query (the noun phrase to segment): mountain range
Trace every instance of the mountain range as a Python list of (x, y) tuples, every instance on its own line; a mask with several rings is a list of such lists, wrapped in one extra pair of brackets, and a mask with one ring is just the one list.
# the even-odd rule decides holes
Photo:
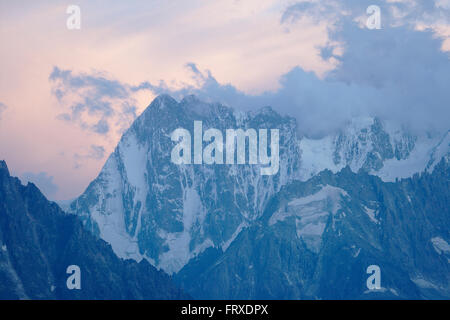
[[(179, 102), (167, 95), (157, 97), (124, 134), (97, 177), (78, 198), (68, 206), (67, 212), (80, 218), (84, 228), (110, 244), (118, 258), (146, 261), (171, 275), (178, 285), (195, 298), (213, 299), (329, 299), (414, 298), (437, 299), (450, 297), (449, 171), (450, 131), (418, 133), (380, 118), (360, 117), (352, 119), (345, 128), (320, 138), (302, 136), (294, 118), (281, 115), (269, 107), (249, 112), (238, 111), (218, 103), (208, 103), (189, 95)], [(186, 128), (192, 132), (194, 121), (202, 121), (204, 129), (216, 128), (222, 131), (231, 128), (279, 129), (280, 134), (279, 153), (280, 159), (279, 172), (271, 177), (259, 174), (260, 165), (173, 164), (169, 158), (174, 144), (170, 135), (176, 128)], [(382, 274), (380, 289), (373, 291), (366, 288), (367, 268), (370, 264), (379, 266)]]

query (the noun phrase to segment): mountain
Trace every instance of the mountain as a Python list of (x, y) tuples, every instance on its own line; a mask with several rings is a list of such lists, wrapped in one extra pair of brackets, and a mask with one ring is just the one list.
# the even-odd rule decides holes
[[(192, 258), (209, 247), (221, 247), (225, 249), (242, 228), (261, 215), (270, 197), (280, 190), (281, 186), (297, 176), (299, 152), (294, 119), (282, 117), (268, 107), (251, 115), (241, 114), (219, 104), (205, 104), (191, 96), (178, 103), (168, 96), (160, 96), (143, 113), (123, 136), (114, 152), (110, 156), (99, 175), (88, 187), (84, 194), (71, 204), (70, 211), (84, 218), (87, 228), (111, 244), (115, 252), (121, 257), (130, 257), (139, 261), (144, 258), (169, 273), (177, 272)], [(260, 166), (228, 165), (178, 165), (171, 162), (171, 150), (174, 144), (169, 136), (177, 127), (192, 130), (195, 120), (201, 120), (205, 129), (209, 127), (224, 131), (229, 128), (279, 128), (281, 133), (280, 140), (280, 172), (273, 176), (261, 176)]]
[[(80, 197), (70, 204), (68, 211), (81, 217), (86, 228), (109, 243), (119, 257), (145, 260), (171, 274), (193, 297), (210, 298), (363, 298), (366, 273), (361, 271), (370, 260), (392, 275), (384, 290), (377, 291), (378, 296), (431, 298), (449, 296), (447, 277), (437, 277), (448, 272), (448, 230), (438, 226), (448, 224), (448, 162), (441, 163), (449, 154), (449, 132), (418, 135), (377, 118), (355, 118), (342, 130), (321, 138), (300, 137), (295, 119), (277, 113), (268, 106), (258, 111), (243, 113), (217, 103), (205, 103), (190, 95), (179, 102), (169, 96), (163, 95), (156, 98), (124, 134), (97, 177)], [(214, 127), (224, 133), (228, 129), (279, 129), (279, 173), (266, 176), (260, 174), (260, 165), (213, 165), (175, 164), (171, 162), (171, 151), (175, 144), (171, 139), (172, 131), (182, 127), (193, 133), (194, 121), (202, 121), (204, 130)], [(427, 260), (438, 269), (434, 272), (426, 272), (431, 266), (418, 261), (425, 254), (434, 258)], [(435, 189), (436, 193), (429, 197), (427, 188)], [(340, 293), (333, 285), (339, 285), (346, 287)], [(441, 218), (434, 221), (428, 214)], [(402, 230), (402, 235), (395, 234), (397, 229)]]
[[(163, 272), (157, 270), (145, 260), (138, 263), (132, 260), (122, 260), (114, 254), (109, 244), (93, 235), (84, 228), (78, 217), (64, 213), (56, 204), (47, 200), (33, 183), (23, 186), (18, 178), (11, 177), (5, 162), (0, 160), (0, 299), (178, 299), (189, 297), (175, 286), (169, 276)], [(81, 289), (68, 290), (66, 282), (70, 275), (66, 273), (67, 267), (75, 265), (80, 268)]]
[[(450, 194), (450, 171), (448, 155), (436, 167), (433, 173), (425, 173), (394, 183), (386, 183), (377, 177), (363, 172), (353, 173), (348, 166), (335, 175), (327, 169), (306, 182), (296, 181), (286, 186), (269, 202), (263, 215), (256, 223), (242, 231), (225, 252), (215, 249), (202, 253), (176, 275), (176, 279), (195, 297), (209, 299), (394, 299), (448, 299), (450, 295), (450, 221), (449, 216)], [(366, 286), (366, 267), (377, 264), (381, 270), (381, 290), (370, 291)]]

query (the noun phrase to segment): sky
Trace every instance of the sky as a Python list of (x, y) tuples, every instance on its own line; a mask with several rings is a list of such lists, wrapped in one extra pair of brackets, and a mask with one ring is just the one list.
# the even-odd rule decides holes
[[(71, 199), (79, 195), (96, 176), (119, 140), (121, 135), (158, 94), (168, 93), (179, 99), (188, 94), (195, 94), (207, 101), (216, 101), (247, 111), (269, 105), (279, 112), (293, 116), (298, 120), (300, 134), (312, 137), (322, 136), (340, 128), (353, 116), (366, 115), (390, 119), (417, 131), (449, 129), (450, 109), (450, 0), (356, 0), (288, 1), (278, 0), (106, 1), (0, 1), (0, 159), (5, 159), (11, 172), (24, 182), (32, 181), (52, 200)], [(366, 22), (371, 15), (366, 9), (373, 4), (380, 8), (381, 29), (369, 29)], [(68, 29), (67, 21), (72, 15), (66, 8), (76, 4), (80, 10), (80, 29)]]

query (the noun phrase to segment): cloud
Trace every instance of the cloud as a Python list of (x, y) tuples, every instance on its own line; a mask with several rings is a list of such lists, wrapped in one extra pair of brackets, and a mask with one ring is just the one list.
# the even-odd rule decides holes
[(0, 102), (0, 121), (2, 118), (2, 114), (7, 108), (7, 106), (5, 104)]
[(348, 19), (353, 19), (364, 16), (368, 7), (372, 5), (376, 5), (380, 7), (385, 26), (414, 25), (418, 23), (428, 22), (430, 23), (439, 20), (449, 22), (450, 4), (449, 0), (351, 0), (341, 1), (339, 0), (304, 0), (290, 5), (284, 11), (281, 18), (281, 22), (294, 21), (306, 16), (312, 16), (318, 20), (328, 19), (335, 17), (340, 20), (343, 16)]
[[(440, 34), (438, 26), (446, 25), (450, 29), (450, 6), (444, 6), (444, 1), (421, 0), (376, 2), (381, 8), (382, 30), (368, 30), (365, 26), (365, 9), (375, 2), (368, 0), (353, 0), (340, 3), (342, 12), (329, 32), (330, 43), (335, 43), (324, 50), (330, 54), (338, 43), (344, 53), (340, 55), (327, 54), (338, 61), (338, 68), (329, 72), (325, 80), (329, 82), (349, 85), (341, 89), (340, 96), (347, 105), (352, 106), (352, 97), (359, 99), (360, 109), (363, 105), (368, 114), (390, 119), (410, 126), (414, 129), (427, 130), (434, 128), (441, 130), (448, 130), (450, 113), (448, 106), (450, 95), (446, 88), (450, 82), (450, 56), (448, 51), (441, 50), (444, 42), (449, 40), (450, 35)], [(316, 6), (331, 8), (330, 2), (336, 5), (337, 1), (322, 1)], [(293, 14), (298, 8), (293, 7), (289, 11)], [(357, 88), (357, 92), (352, 92), (351, 88)], [(325, 17), (334, 14), (330, 11)], [(354, 106), (350, 112), (355, 113)]]
[(102, 135), (108, 134), (112, 128), (116, 128), (120, 132), (127, 128), (136, 115), (135, 101), (131, 95), (132, 93), (128, 86), (116, 80), (110, 78), (104, 73), (96, 72), (89, 74), (83, 73), (75, 74), (70, 70), (63, 70), (55, 66), (49, 77), (49, 79), (53, 86), (52, 90), (60, 105), (68, 110), (58, 115), (58, 119), (68, 122), (76, 123), (83, 129)]
[(75, 166), (74, 164), (75, 169), (78, 169), (82, 167), (82, 162), (83, 162), (90, 159), (98, 161), (104, 159), (106, 151), (104, 147), (100, 145), (98, 145), (92, 144), (86, 154), (80, 154), (76, 153), (74, 154)]
[[(190, 62), (185, 65), (191, 74), (192, 84), (177, 83), (176, 89), (162, 80), (158, 83), (144, 82), (134, 86), (96, 74), (73, 75), (70, 71), (54, 70), (52, 78), (63, 82), (62, 88), (55, 88), (55, 96), (64, 97), (67, 91), (77, 91), (88, 88), (79, 104), (72, 105), (71, 112), (60, 117), (68, 120), (79, 119), (82, 114), (101, 114), (100, 120), (90, 126), (80, 124), (99, 134), (106, 134), (112, 124), (111, 118), (136, 113), (131, 97), (135, 93), (146, 89), (155, 94), (167, 93), (179, 99), (193, 93), (203, 100), (220, 102), (239, 109), (250, 110), (269, 105), (283, 114), (294, 116), (298, 121), (300, 133), (309, 136), (320, 136), (339, 129), (354, 116), (374, 116), (393, 121), (417, 131), (435, 130), (439, 131), (448, 130), (450, 92), (446, 87), (450, 81), (449, 52), (441, 50), (446, 37), (435, 30), (436, 22), (444, 26), (448, 25), (448, 8), (443, 1), (379, 1), (382, 15), (382, 30), (370, 30), (365, 27), (366, 8), (374, 2), (367, 0), (329, 1), (304, 1), (287, 7), (280, 17), (280, 24), (291, 30), (301, 26), (297, 22), (305, 17), (328, 22), (328, 44), (320, 48), (321, 59), (333, 61), (336, 67), (321, 77), (298, 66), (293, 68), (280, 77), (278, 89), (257, 94), (248, 94), (231, 84), (220, 83), (209, 70), (201, 70), (197, 64)], [(120, 101), (119, 107), (112, 107), (109, 99)], [(243, 69), (242, 73), (251, 71)]]
[(329, 19), (336, 16), (340, 10), (340, 4), (334, 1), (326, 1), (320, 2), (308, 1), (304, 1), (292, 4), (285, 9), (281, 16), (281, 23), (294, 22), (303, 18), (312, 18), (316, 21), (324, 20), (325, 19)]
[(97, 145), (91, 145), (91, 147), (87, 157), (92, 159), (99, 160), (103, 159), (105, 155), (105, 150), (103, 146)]
[[(336, 59), (337, 67), (322, 78), (299, 67), (295, 67), (280, 78), (280, 86), (278, 90), (257, 95), (249, 95), (230, 84), (220, 84), (209, 71), (200, 71), (197, 65), (191, 63), (187, 65), (199, 86), (186, 86), (180, 89), (171, 89), (163, 82), (157, 85), (146, 84), (141, 86), (159, 93), (168, 93), (180, 98), (188, 94), (194, 94), (205, 100), (220, 102), (243, 109), (252, 109), (268, 105), (283, 113), (291, 115), (298, 120), (300, 133), (311, 136), (320, 136), (338, 129), (354, 116), (374, 116), (389, 120), (418, 132), (433, 130), (444, 131), (449, 130), (450, 109), (447, 104), (450, 100), (450, 92), (447, 87), (450, 82), (450, 69), (449, 52), (441, 50), (445, 38), (440, 36), (431, 28), (420, 30), (416, 28), (418, 21), (425, 21), (428, 16), (442, 17), (442, 10), (437, 10), (437, 4), (426, 1), (386, 3), (383, 7), (383, 11), (388, 13), (382, 30), (369, 30), (356, 19), (357, 14), (365, 14), (366, 5), (374, 1), (346, 1), (344, 6), (339, 6), (337, 1), (305, 2), (289, 7), (282, 16), (281, 23), (288, 24), (290, 28), (295, 28), (295, 21), (305, 15), (312, 14), (323, 19), (331, 18), (333, 22), (329, 30), (330, 44), (322, 48), (322, 58), (327, 59)], [(396, 21), (393, 9), (394, 4), (405, 10), (400, 22)]]
[(198, 96), (201, 99), (212, 102), (218, 101), (237, 108), (252, 109), (247, 104), (252, 99), (242, 91), (230, 84), (220, 84), (213, 76), (209, 70), (204, 71), (200, 71), (198, 67), (195, 63), (190, 62), (184, 66), (190, 71), (192, 80), (196, 84), (179, 83), (177, 87), (181, 87), (178, 89), (174, 89), (165, 82), (161, 80), (158, 84), (152, 84), (148, 82), (144, 82), (136, 86), (130, 88), (134, 91), (145, 90), (149, 90), (157, 95), (162, 94), (170, 94), (176, 98), (181, 99), (187, 95), (194, 94)]
[(50, 198), (54, 195), (55, 195), (59, 188), (58, 187), (53, 181), (53, 176), (49, 176), (46, 172), (32, 173), (34, 172), (26, 172), (22, 174), (21, 179), (23, 183), (31, 182), (35, 184), (41, 191), (46, 197)]

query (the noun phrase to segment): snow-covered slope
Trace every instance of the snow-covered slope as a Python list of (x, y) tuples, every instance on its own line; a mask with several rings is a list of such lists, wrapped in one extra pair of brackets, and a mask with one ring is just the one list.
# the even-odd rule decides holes
[(320, 139), (309, 139), (305, 137), (300, 140), (301, 160), (301, 180), (306, 180), (326, 169), (336, 173), (346, 166), (350, 167), (353, 172), (357, 172), (361, 169), (379, 177), (384, 181), (393, 181), (397, 179), (410, 177), (416, 173), (421, 172), (427, 169), (432, 171), (433, 166), (449, 151), (449, 133), (444, 134), (440, 133), (428, 134), (419, 136), (410, 133), (404, 129), (396, 127), (391, 123), (374, 118), (354, 118), (347, 126), (337, 133), (326, 136)]

